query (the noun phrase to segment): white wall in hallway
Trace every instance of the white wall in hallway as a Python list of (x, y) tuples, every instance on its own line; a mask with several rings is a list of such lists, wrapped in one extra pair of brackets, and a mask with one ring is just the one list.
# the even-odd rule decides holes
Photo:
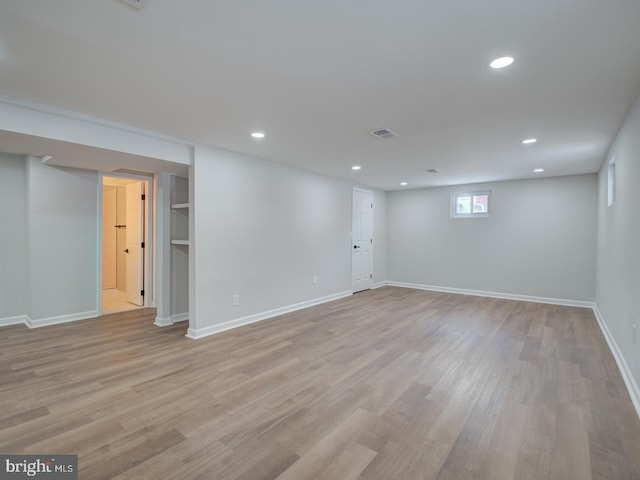
[(26, 245), (27, 241), (25, 161), (23, 156), (0, 153), (0, 321), (0, 325), (3, 319), (21, 317), (26, 313), (27, 303)]
[(96, 313), (98, 289), (97, 266), (99, 261), (97, 247), (98, 217), (98, 197), (101, 193), (98, 172), (42, 165), (40, 158), (27, 157), (27, 187), (29, 271), (31, 303), (27, 313), (33, 321), (55, 317)]

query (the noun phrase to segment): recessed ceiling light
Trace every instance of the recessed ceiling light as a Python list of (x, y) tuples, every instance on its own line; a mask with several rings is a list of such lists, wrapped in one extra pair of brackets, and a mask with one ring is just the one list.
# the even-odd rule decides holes
[(533, 144), (537, 142), (537, 139), (535, 138), (530, 138), (528, 139), (522, 140), (521, 144)]
[(352, 169), (352, 170), (356, 171), (361, 170), (362, 167), (359, 165), (355, 165), (351, 167)]
[(493, 60), (490, 64), (490, 67), (495, 69), (499, 69), (504, 68), (510, 65), (514, 62), (514, 58), (509, 56), (505, 56)]
[(264, 138), (265, 136), (266, 135), (262, 132), (254, 132), (250, 135), (254, 138)]
[(536, 173), (540, 173), (544, 172), (544, 169), (542, 168), (536, 168), (538, 169), (534, 169), (533, 172)]
[(400, 182), (401, 187), (402, 186), (405, 186), (409, 184), (406, 182)]

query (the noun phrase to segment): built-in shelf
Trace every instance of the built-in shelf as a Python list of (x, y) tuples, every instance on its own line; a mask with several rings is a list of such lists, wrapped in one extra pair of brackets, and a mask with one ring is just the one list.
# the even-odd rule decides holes
[[(162, 262), (163, 271), (169, 278), (169, 295), (160, 297), (158, 304), (163, 309), (158, 308), (159, 323), (172, 324), (181, 320), (189, 318), (189, 264), (194, 252), (194, 244), (190, 244), (190, 235), (189, 221), (194, 209), (192, 200), (190, 203), (189, 181), (187, 177), (171, 175), (169, 179), (168, 192), (164, 188), (161, 190), (163, 207), (162, 214), (162, 232), (169, 237), (164, 240), (164, 245), (161, 257), (165, 259), (164, 253), (168, 253), (168, 262)], [(167, 285), (163, 282), (162, 291), (165, 294)]]
[[(178, 210), (178, 211), (187, 209), (191, 206), (190, 205), (189, 203), (173, 203), (175, 204), (171, 204), (171, 209), (174, 210)], [(178, 246), (188, 246), (189, 244), (189, 240), (175, 239), (176, 240), (171, 240), (171, 245)], [(179, 215), (180, 217), (183, 215)]]

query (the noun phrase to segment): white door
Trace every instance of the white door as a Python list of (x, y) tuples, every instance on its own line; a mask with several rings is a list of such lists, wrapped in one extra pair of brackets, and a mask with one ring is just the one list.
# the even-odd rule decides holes
[(144, 186), (143, 182), (134, 182), (126, 185), (126, 243), (125, 247), (126, 259), (126, 297), (128, 302), (141, 306), (145, 303), (143, 294), (144, 286), (144, 252), (143, 247), (144, 243)]
[(115, 227), (116, 223), (116, 187), (110, 186), (103, 186), (102, 235), (102, 289), (115, 289), (117, 285), (117, 232)]
[(354, 189), (353, 194), (352, 259), (352, 289), (354, 293), (372, 288), (373, 282), (372, 278), (373, 268), (373, 193), (369, 191)]

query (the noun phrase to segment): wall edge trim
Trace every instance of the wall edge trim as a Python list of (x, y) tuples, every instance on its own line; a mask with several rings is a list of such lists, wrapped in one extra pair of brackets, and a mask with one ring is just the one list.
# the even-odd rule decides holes
[(325, 296), (274, 309), (266, 311), (202, 328), (189, 328), (186, 337), (193, 339), (199, 339), (226, 331), (262, 321), (281, 315), (289, 313), (306, 308), (341, 299), (353, 295), (350, 290)]
[(22, 324), (27, 325), (28, 317), (29, 316), (24, 315), (20, 315), (18, 316), (14, 316), (10, 317), (0, 318), (0, 327), (13, 325), (17, 325)]
[(38, 328), (58, 324), (89, 319), (95, 318), (99, 316), (97, 310), (95, 310), (78, 313), (38, 319), (32, 319), (28, 316), (25, 324), (30, 328)]
[(620, 372), (637, 415), (640, 419), (640, 390), (624, 357), (608, 327), (596, 303), (594, 303), (593, 310), (598, 324), (613, 356)]
[(173, 324), (172, 318), (170, 317), (156, 317), (154, 323), (154, 325), (160, 327), (164, 327), (169, 326)]
[(521, 301), (585, 308), (593, 308), (594, 303), (589, 301), (574, 300), (516, 294), (505, 293), (466, 289), (409, 283), (392, 281), (388, 281), (385, 285), (403, 288), (408, 288), (446, 293), (450, 293), (475, 296)]

